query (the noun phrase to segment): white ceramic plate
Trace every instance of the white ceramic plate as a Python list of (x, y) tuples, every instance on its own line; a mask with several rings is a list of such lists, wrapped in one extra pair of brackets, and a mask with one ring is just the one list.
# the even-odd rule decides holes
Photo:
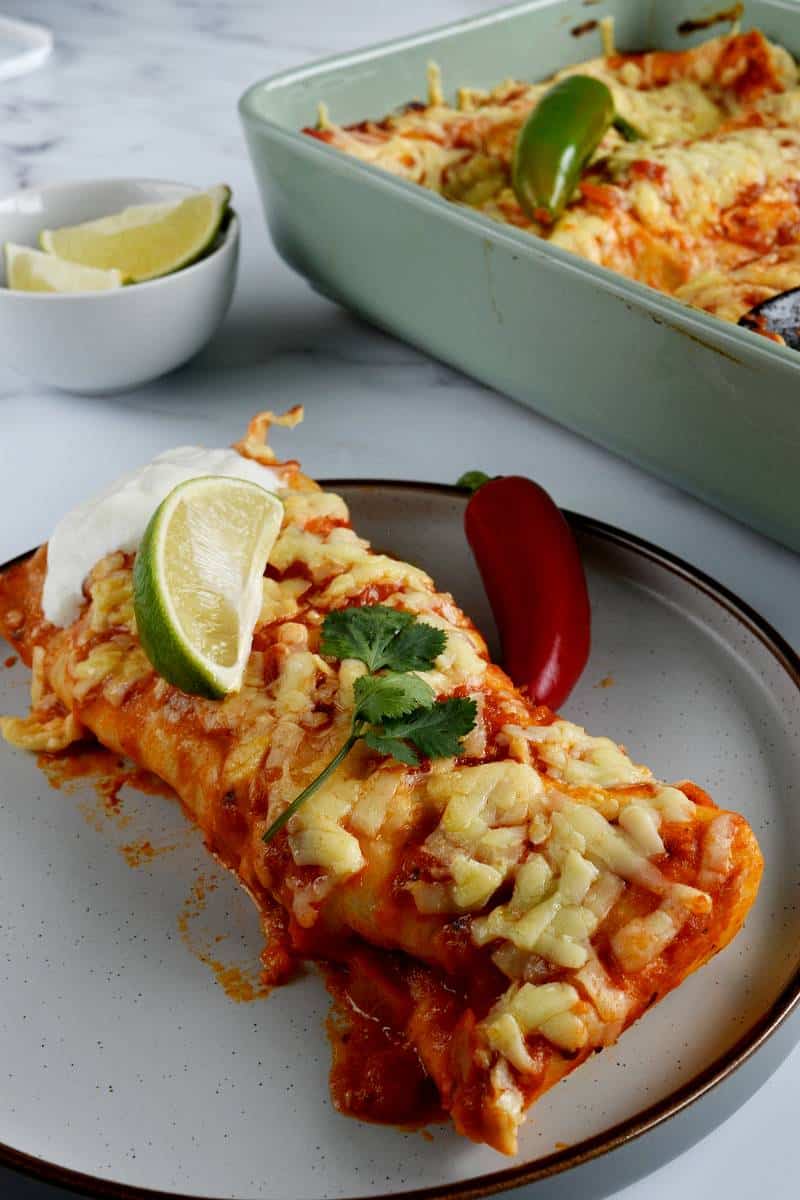
[[(767, 860), (762, 890), (744, 931), (727, 950), (624, 1035), (619, 1046), (595, 1057), (538, 1104), (523, 1133), (519, 1158), (510, 1162), (439, 1127), (431, 1137), (353, 1122), (332, 1110), (327, 1089), (326, 992), (313, 973), (265, 998), (234, 1004), (216, 980), (223, 967), (241, 981), (256, 978), (261, 939), (257, 915), (242, 891), (212, 863), (175, 802), (126, 789), (119, 810), (105, 808), (87, 782), (53, 791), (31, 756), (0, 746), (0, 1060), (3, 1082), (0, 1128), (3, 1162), (94, 1194), (138, 1197), (143, 1189), (195, 1197), (333, 1200), (416, 1191), (463, 1198), (533, 1180), (533, 1195), (600, 1196), (676, 1153), (724, 1117), (773, 1067), (780, 1036), (763, 1045), (800, 997), (800, 840), (799, 661), (770, 629), (720, 588), (651, 547), (583, 518), (575, 518), (594, 603), (594, 650), (583, 681), (564, 711), (569, 717), (620, 740), (664, 778), (691, 777), (752, 822)], [(463, 493), (427, 485), (350, 483), (338, 486), (352, 507), (356, 525), (374, 544), (429, 568), (488, 632), (492, 621), (462, 531)], [(0, 711), (25, 711), (29, 673), (17, 666), (0, 671)], [(720, 1086), (683, 1121), (686, 1105)]]

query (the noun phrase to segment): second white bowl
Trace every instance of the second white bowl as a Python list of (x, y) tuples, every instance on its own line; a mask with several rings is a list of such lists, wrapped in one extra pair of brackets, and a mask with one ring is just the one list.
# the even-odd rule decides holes
[[(231, 300), (236, 276), (239, 234), (238, 219), (233, 213), (215, 248), (197, 263), (164, 277), (106, 292), (57, 294), (10, 291), (5, 285), (4, 267), (0, 271), (0, 361), (40, 383), (70, 391), (97, 394), (132, 388), (177, 367), (197, 353), (219, 327)], [(0, 199), (0, 244), (9, 241), (36, 246), (39, 231), (94, 219), (133, 205), (177, 201), (200, 189), (172, 182), (131, 179), (104, 179), (31, 188)]]

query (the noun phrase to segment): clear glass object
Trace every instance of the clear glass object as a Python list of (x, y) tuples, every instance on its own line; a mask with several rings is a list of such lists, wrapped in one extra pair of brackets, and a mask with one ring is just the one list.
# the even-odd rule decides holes
[(30, 72), (44, 63), (51, 53), (53, 45), (53, 36), (51, 31), (42, 25), (0, 15), (0, 82)]

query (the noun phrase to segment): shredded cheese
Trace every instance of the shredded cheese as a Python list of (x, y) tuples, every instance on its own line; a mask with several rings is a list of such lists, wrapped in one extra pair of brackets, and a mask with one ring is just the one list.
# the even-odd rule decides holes
[(611, 938), (611, 944), (615, 955), (626, 971), (635, 972), (641, 971), (659, 956), (671, 943), (679, 931), (680, 925), (671, 912), (661, 906), (647, 916), (634, 918), (619, 929)]
[(428, 63), (427, 71), (428, 93), (428, 103), (435, 108), (444, 104), (444, 97), (442, 87), (441, 70), (436, 62), (432, 61)]
[(573, 1052), (581, 1048), (587, 1041), (586, 1025), (579, 1015), (571, 1010), (579, 1003), (579, 994), (570, 984), (553, 983), (537, 986), (530, 983), (512, 985), (482, 1023), (482, 1031), (492, 1049), (499, 1052), (521, 1073), (530, 1073), (536, 1068), (525, 1043), (525, 1037), (538, 1032), (560, 1048)]

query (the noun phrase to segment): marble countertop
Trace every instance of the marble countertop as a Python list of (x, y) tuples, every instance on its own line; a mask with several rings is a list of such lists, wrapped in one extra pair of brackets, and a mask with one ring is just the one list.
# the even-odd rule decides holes
[[(494, 7), (479, 0), (415, 0), (394, 7), (358, 0), (335, 6), (316, 0), (144, 0), (131, 7), (120, 0), (28, 0), (4, 5), (6, 14), (37, 20), (53, 29), (57, 45), (49, 63), (27, 77), (0, 83), (0, 194), (41, 182), (119, 175), (172, 179), (206, 185), (223, 180), (232, 186), (242, 223), (242, 261), (234, 302), (220, 333), (193, 364), (162, 380), (122, 396), (92, 400), (45, 391), (0, 368), (0, 510), (14, 516), (0, 527), (0, 562), (45, 539), (58, 515), (97, 486), (166, 447), (183, 442), (228, 444), (256, 409), (305, 403), (304, 466), (313, 474), (454, 480), (467, 466), (536, 476), (563, 505), (626, 527), (699, 565), (760, 610), (794, 644), (800, 643), (800, 558), (597, 447), (373, 329), (316, 295), (279, 260), (267, 237), (236, 113), (236, 102), (246, 83), (283, 67)], [(761, 1193), (787, 1200), (797, 1192), (784, 1155), (794, 1133), (800, 1066), (799, 1048), (740, 1110), (709, 1137), (658, 1172), (618, 1194), (625, 1200), (653, 1200), (718, 1193), (739, 1200)], [(12, 1200), (56, 1200), (60, 1193), (0, 1169), (0, 1194)], [(33, 461), (47, 488), (31, 492), (28, 485)]]

